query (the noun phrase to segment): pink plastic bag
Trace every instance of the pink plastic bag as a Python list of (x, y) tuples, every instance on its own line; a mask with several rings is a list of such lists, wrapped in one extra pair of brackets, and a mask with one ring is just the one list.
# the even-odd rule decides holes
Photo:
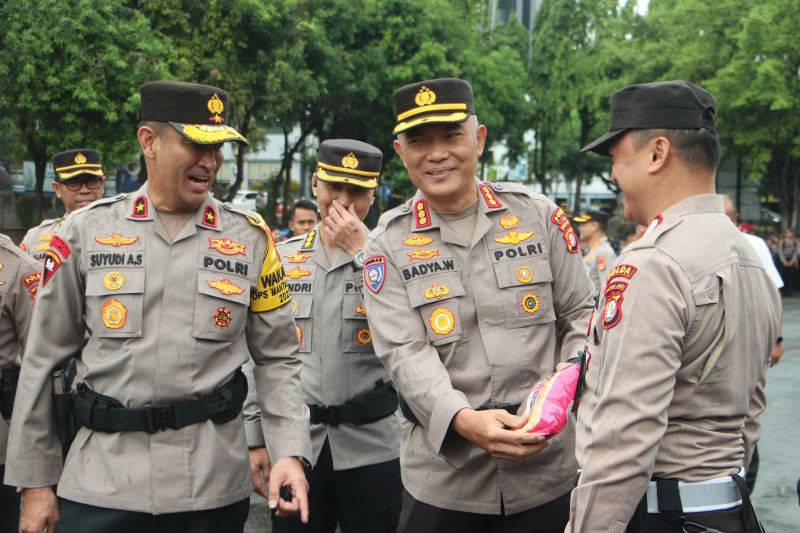
[(580, 363), (575, 363), (560, 371), (555, 372), (539, 382), (532, 389), (519, 414), (527, 418), (526, 424), (514, 430), (543, 435), (548, 439), (561, 431), (566, 424), (568, 414), (571, 410), (580, 373)]

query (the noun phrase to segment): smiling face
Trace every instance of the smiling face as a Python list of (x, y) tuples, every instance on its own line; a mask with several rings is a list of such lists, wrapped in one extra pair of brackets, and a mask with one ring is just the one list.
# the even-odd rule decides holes
[(475, 201), (477, 194), (475, 179), (478, 158), (483, 151), (486, 135), (486, 128), (482, 125), (478, 125), (474, 117), (462, 123), (429, 124), (417, 127), (400, 134), (394, 145), (395, 151), (401, 158), (412, 182), (420, 189), (432, 207), (438, 211), (451, 212), (460, 210)]
[(339, 203), (347, 210), (352, 204), (357, 217), (363, 222), (374, 200), (374, 189), (366, 188), (346, 183), (326, 182), (316, 178), (313, 180), (312, 191), (317, 200), (321, 219), (324, 220), (328, 217), (331, 206), (335, 200)]
[(157, 208), (172, 211), (178, 211), (196, 209), (205, 201), (219, 168), (223, 161), (222, 149), (223, 143), (218, 143), (205, 145), (192, 142), (181, 135), (171, 126), (165, 124), (154, 129), (148, 126), (142, 126), (139, 131), (139, 141), (146, 159), (148, 174), (148, 191)]
[[(67, 182), (59, 182), (55, 180), (51, 183), (57, 197), (63, 201), (65, 208), (65, 214), (68, 214), (75, 210), (79, 209), (101, 198), (103, 194), (103, 186), (105, 182), (105, 178), (89, 174), (85, 174), (74, 177), (69, 180), (69, 185), (74, 187), (75, 185), (80, 184), (80, 188), (74, 191), (69, 189)], [(87, 184), (92, 184), (96, 188), (90, 189)]]

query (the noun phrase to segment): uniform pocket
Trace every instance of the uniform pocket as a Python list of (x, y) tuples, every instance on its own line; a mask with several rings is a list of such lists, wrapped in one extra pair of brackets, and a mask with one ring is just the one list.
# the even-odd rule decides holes
[(458, 312), (460, 298), (466, 294), (457, 272), (428, 276), (408, 282), (406, 286), (411, 307), (417, 308), (426, 327), (428, 339), (432, 344), (436, 346), (460, 340), (463, 335), (460, 318)]
[(115, 270), (91, 270), (86, 276), (86, 323), (95, 336), (112, 338), (141, 337), (145, 280), (145, 272), (141, 269), (119, 269)]
[(366, 314), (359, 294), (346, 294), (343, 297), (343, 305), (342, 314), (343, 318), (342, 331), (342, 351), (346, 353), (371, 352), (373, 349), (371, 333), (366, 318)]
[(293, 297), (291, 304), (293, 309), (298, 340), (300, 347), (299, 351), (302, 353), (310, 353), (312, 350), (312, 343), (313, 337), (311, 312), (313, 303), (313, 295), (307, 295), (301, 296), (299, 295)]
[(250, 292), (247, 280), (232, 276), (224, 276), (217, 272), (199, 271), (198, 276), (198, 292), (196, 296), (194, 323), (194, 337), (201, 339), (230, 341), (242, 334), (248, 310)]
[(499, 290), (503, 303), (506, 325), (510, 329), (555, 321), (552, 297), (552, 274), (548, 260), (532, 260), (527, 258), (522, 260), (512, 261), (504, 261), (493, 265)]

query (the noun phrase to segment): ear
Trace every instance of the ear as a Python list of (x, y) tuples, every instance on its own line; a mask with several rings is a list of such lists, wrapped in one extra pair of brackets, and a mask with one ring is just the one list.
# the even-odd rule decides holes
[(376, 193), (377, 187), (374, 189), (372, 189), (372, 193), (370, 197), (370, 205), (371, 207), (374, 203), (376, 196), (375, 191)]
[(487, 129), (483, 124), (479, 124), (477, 128), (477, 132), (478, 156), (481, 157), (484, 147), (487, 134)]
[(403, 162), (404, 167), (407, 168), (401, 143), (399, 139), (400, 138), (396, 138), (393, 143), (394, 149), (397, 155), (400, 157)]
[(662, 170), (667, 164), (673, 155), (671, 152), (671, 146), (667, 138), (662, 136), (660, 136), (649, 140), (647, 153), (649, 159), (648, 174), (655, 174)]
[(157, 134), (153, 129), (148, 126), (141, 126), (137, 132), (137, 137), (143, 154), (146, 159), (154, 159), (155, 155), (155, 151), (154, 146), (158, 138)]
[(312, 176), (311, 181), (311, 185), (312, 193), (315, 198), (317, 198), (317, 180), (316, 173), (313, 173)]
[(61, 183), (54, 180), (52, 182), (52, 187), (54, 191), (57, 198), (61, 199), (61, 190), (60, 192)]

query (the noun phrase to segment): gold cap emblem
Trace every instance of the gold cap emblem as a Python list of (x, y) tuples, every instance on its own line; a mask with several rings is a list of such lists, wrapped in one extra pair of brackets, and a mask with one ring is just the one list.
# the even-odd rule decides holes
[(77, 164), (82, 164), (86, 163), (87, 159), (86, 158), (82, 153), (78, 153), (74, 158), (74, 162)]
[(348, 168), (352, 169), (356, 169), (359, 163), (353, 152), (351, 152), (342, 158), (342, 166)]
[(415, 103), (419, 106), (431, 105), (435, 102), (436, 98), (436, 94), (426, 86), (422, 86), (419, 91), (415, 97)]
[(223, 102), (216, 93), (208, 100), (207, 105), (208, 109), (215, 115), (209, 119), (219, 123), (225, 121), (220, 115), (224, 110), (224, 106)]

